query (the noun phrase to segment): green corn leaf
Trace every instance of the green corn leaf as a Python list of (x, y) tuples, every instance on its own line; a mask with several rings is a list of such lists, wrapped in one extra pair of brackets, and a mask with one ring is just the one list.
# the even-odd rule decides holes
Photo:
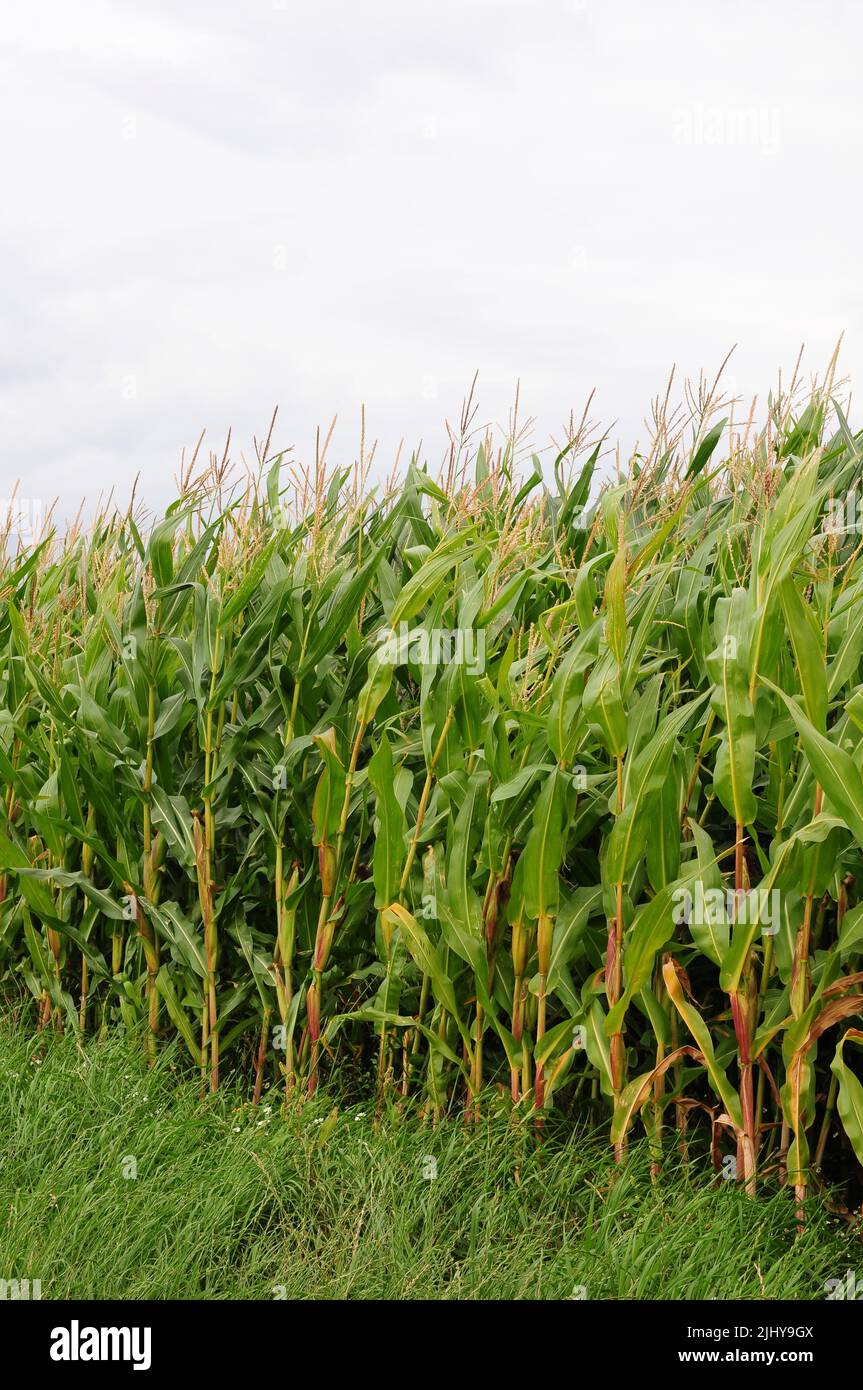
[(863, 846), (863, 777), (848, 752), (817, 729), (806, 717), (792, 699), (763, 676), (761, 681), (784, 702), (797, 728), (815, 777), (837, 811), (854, 835), (858, 845)]
[(714, 787), (719, 800), (738, 825), (749, 825), (756, 819), (757, 805), (752, 789), (756, 749), (754, 713), (748, 693), (746, 676), (750, 615), (747, 591), (734, 589), (730, 600), (718, 600), (715, 626), (718, 645), (707, 658), (707, 666), (715, 685), (711, 703), (725, 726), (714, 764)]
[(669, 956), (663, 966), (663, 977), (669, 997), (692, 1035), (703, 1057), (710, 1082), (738, 1133), (742, 1132), (743, 1124), (739, 1099), (728, 1079), (726, 1072), (717, 1060), (709, 1030), (700, 1014), (686, 999), (678, 969), (674, 961)]
[(831, 1070), (838, 1081), (837, 1108), (841, 1123), (859, 1161), (863, 1164), (863, 1084), (847, 1065), (844, 1058), (844, 1046), (850, 1041), (863, 1046), (863, 1030), (851, 1028), (844, 1033), (837, 1046), (831, 1065)]
[(531, 829), (525, 844), (523, 878), (526, 912), (534, 920), (544, 916), (554, 917), (557, 912), (560, 892), (559, 873), (564, 847), (563, 819), (566, 789), (566, 782), (558, 769), (553, 769), (546, 778), (538, 798)]
[(625, 549), (621, 548), (616, 553), (606, 576), (606, 604), (607, 612), (604, 635), (607, 643), (614, 657), (619, 672), (623, 664), (626, 651), (627, 631), (625, 600), (627, 565), (627, 557)]
[(803, 601), (792, 578), (788, 577), (779, 588), (787, 628), (793, 647), (797, 671), (801, 682), (805, 711), (810, 722), (821, 734), (825, 734), (828, 699), (827, 683), (822, 636), (812, 608)]
[(709, 461), (717, 446), (727, 422), (727, 418), (722, 418), (704, 437), (695, 451), (686, 470), (685, 477), (687, 481), (696, 478)]
[(368, 766), (369, 781), (375, 793), (375, 811), (376, 817), (373, 871), (375, 890), (375, 906), (380, 909), (387, 906), (396, 899), (406, 854), (405, 843), (406, 826), (404, 812), (395, 793), (395, 770), (389, 738), (384, 731), (379, 745)]

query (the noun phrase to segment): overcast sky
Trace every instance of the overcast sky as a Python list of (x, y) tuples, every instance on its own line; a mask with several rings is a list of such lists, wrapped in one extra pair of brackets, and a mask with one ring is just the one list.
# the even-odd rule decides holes
[(859, 244), (863, 5), (831, 0), (377, 0), (138, 0), (3, 0), (0, 405), (0, 497), (19, 476), (25, 496), (60, 497), (62, 512), (114, 485), (124, 498), (136, 473), (154, 506), (168, 499), (181, 451), (205, 428), (214, 449), (232, 424), (237, 453), (280, 407), (277, 442), (308, 458), (316, 424), (339, 414), (333, 458), (354, 459), (361, 401), (383, 466), (403, 437), (435, 464), (475, 369), (483, 418), (505, 419), (517, 379), (540, 446), (596, 386), (596, 411), (628, 446), (674, 362), (682, 374), (714, 368), (737, 341), (730, 380), (741, 393), (767, 389), (805, 341), (811, 369), (824, 365), (841, 330), (847, 334), (840, 364), (856, 383), (863, 379), (863, 306)]

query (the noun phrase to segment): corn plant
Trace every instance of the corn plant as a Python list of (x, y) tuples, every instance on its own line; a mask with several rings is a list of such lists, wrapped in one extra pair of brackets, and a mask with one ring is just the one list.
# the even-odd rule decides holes
[(582, 427), (547, 464), (523, 453), (523, 436), (455, 439), (441, 479), (414, 459), (391, 486), (369, 487), (366, 467), (299, 472), (280, 454), (231, 486), (222, 464), (182, 478), (179, 497), (154, 524), (133, 508), (0, 552), (0, 973), (6, 994), (29, 990), (38, 1027), (89, 1034), (124, 1028), (150, 1056), (175, 1036), (211, 1091), (227, 1066), (247, 1073), (253, 1104), (274, 1081), (296, 1104), (325, 1082), (374, 1090), (379, 1106), (416, 1104), (434, 1120), (457, 1107), (471, 1121), (486, 1104), (507, 1104), (540, 1127), (552, 1107), (603, 1115), (620, 1161), (636, 1124), (645, 1128), (657, 1169), (667, 1146), (706, 1140), (716, 1164), (755, 1192), (760, 1173), (790, 1184), (801, 1221), (838, 1121), (857, 1158), (863, 1158), (863, 1087), (853, 1068), (863, 1015), (863, 571), (859, 530), (846, 516), (861, 473), (861, 443), (827, 389), (803, 401), (775, 399), (762, 433), (728, 431), (707, 401), (687, 431), (659, 427), (651, 450), (615, 474)]

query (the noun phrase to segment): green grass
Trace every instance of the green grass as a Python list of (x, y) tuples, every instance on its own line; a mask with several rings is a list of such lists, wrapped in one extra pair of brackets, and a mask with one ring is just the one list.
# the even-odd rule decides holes
[[(0, 1040), (0, 1277), (42, 1279), (42, 1298), (270, 1299), (277, 1296), (332, 1299), (572, 1298), (581, 1284), (596, 1299), (823, 1298), (825, 1280), (859, 1266), (859, 1242), (814, 1202), (805, 1235), (795, 1241), (793, 1203), (788, 1192), (762, 1193), (754, 1204), (733, 1184), (714, 1184), (707, 1169), (669, 1164), (658, 1185), (651, 1185), (646, 1151), (636, 1144), (617, 1176), (601, 1142), (577, 1133), (549, 1134), (540, 1150), (527, 1130), (515, 1135), (503, 1117), (489, 1116), (473, 1127), (456, 1118), (434, 1129), (390, 1115), (375, 1127), (371, 1106), (343, 1108), (331, 1129), (332, 1100), (322, 1095), (294, 1114), (253, 1109), (230, 1084), (203, 1102), (167, 1050), (149, 1073), (130, 1044), (115, 1038), (80, 1051), (72, 1039), (35, 1038), (2, 1023)], [(437, 1178), (423, 1178), (426, 1155), (437, 1159)], [(127, 1157), (137, 1159), (137, 1178), (123, 1178)]]

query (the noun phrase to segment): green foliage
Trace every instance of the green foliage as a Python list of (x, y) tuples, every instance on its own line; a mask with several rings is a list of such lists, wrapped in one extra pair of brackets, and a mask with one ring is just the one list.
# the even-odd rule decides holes
[(679, 442), (604, 483), (602, 459), (574, 439), (546, 478), (536, 459), (525, 476), (488, 441), (440, 486), (415, 461), (393, 489), (367, 493), (343, 470), (292, 489), (278, 460), (229, 496), (219, 482), (190, 485), (150, 530), (123, 513), (1, 559), (0, 586), (0, 981), (8, 994), (28, 991), (41, 1029), (140, 1037), (150, 1064), (173, 1038), (212, 1091), (229, 1068), (247, 1077), (256, 1098), (267, 1078), (309, 1097), (324, 1078), (375, 1090), (378, 1105), (415, 1100), (436, 1116), (462, 1104), (476, 1120), (492, 1086), (541, 1125), (563, 1097), (605, 1112), (619, 1157), (639, 1122), (660, 1155), (666, 1132), (711, 1120), (718, 1150), (730, 1144), (750, 1192), (759, 1169), (789, 1171), (800, 1206), (826, 1147), (806, 1140), (819, 1117), (826, 1137), (835, 1104), (859, 1155), (859, 1080), (836, 1045), (835, 1026), (856, 1016), (863, 831), (863, 571), (855, 533), (821, 525), (822, 514), (854, 486), (861, 442), (818, 392), (800, 416), (775, 409), (770, 432), (746, 445), (704, 418), (689, 452)]

